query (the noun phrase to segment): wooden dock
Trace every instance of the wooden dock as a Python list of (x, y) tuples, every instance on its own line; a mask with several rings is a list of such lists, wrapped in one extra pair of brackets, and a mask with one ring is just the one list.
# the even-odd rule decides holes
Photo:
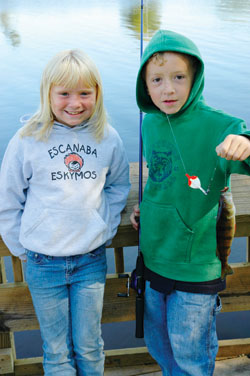
[[(16, 376), (43, 375), (42, 358), (17, 359), (16, 355), (14, 337), (13, 333), (19, 331), (39, 329), (38, 324), (23, 272), (22, 264), (18, 258), (12, 256), (0, 238), (0, 346), (0, 375)], [(130, 163), (132, 187), (126, 208), (122, 215), (122, 220), (117, 233), (110, 247), (114, 249), (116, 273), (108, 276), (105, 291), (103, 315), (103, 323), (130, 321), (135, 319), (135, 292), (131, 291), (130, 296), (125, 299), (117, 298), (117, 292), (126, 292), (126, 285), (123, 278), (118, 278), (119, 273), (130, 272), (124, 270), (123, 247), (138, 246), (138, 234), (133, 229), (128, 219), (133, 207), (138, 200), (138, 163)], [(246, 262), (233, 265), (234, 274), (228, 277), (227, 289), (220, 294), (223, 305), (222, 312), (228, 312), (250, 310), (250, 178), (242, 175), (232, 175), (232, 189), (236, 210), (236, 237), (247, 237), (247, 243)], [(106, 351), (105, 375), (161, 375), (159, 368), (144, 347)], [(225, 340), (219, 342), (218, 360), (237, 357), (243, 354), (250, 354), (250, 338)], [(14, 282), (9, 283), (6, 278), (5, 265), (5, 257), (11, 257), (14, 277)], [(222, 370), (217, 375), (223, 376)], [(247, 357), (246, 364), (250, 367)]]

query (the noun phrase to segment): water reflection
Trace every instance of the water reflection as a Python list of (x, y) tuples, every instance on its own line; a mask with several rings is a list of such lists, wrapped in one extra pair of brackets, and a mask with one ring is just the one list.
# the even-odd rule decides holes
[(12, 46), (17, 47), (20, 45), (21, 41), (20, 35), (18, 33), (13, 27), (11, 24), (12, 24), (11, 16), (5, 11), (1, 12), (0, 13), (0, 20), (1, 26), (3, 30), (3, 33)]
[(249, 23), (250, 7), (250, 1), (248, 0), (217, 0), (215, 4), (219, 16), (222, 20), (226, 20), (230, 22), (245, 23)]
[(227, 13), (239, 14), (243, 15), (243, 11), (250, 11), (250, 4), (249, 0), (217, 0), (216, 2), (216, 6), (223, 9), (223, 11)]
[[(158, 0), (148, 0), (144, 2), (144, 7), (143, 16), (144, 20), (143, 25), (143, 36), (145, 40), (150, 40), (155, 31), (159, 29), (161, 25), (161, 10), (162, 12), (161, 2)], [(141, 27), (141, 5), (140, 1), (128, 0), (126, 2), (122, 2), (120, 10), (122, 22), (126, 27), (132, 31), (136, 39), (140, 39)]]

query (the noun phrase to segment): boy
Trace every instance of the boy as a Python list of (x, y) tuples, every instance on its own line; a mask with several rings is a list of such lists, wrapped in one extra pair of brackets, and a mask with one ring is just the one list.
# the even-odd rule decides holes
[(221, 190), (229, 183), (230, 173), (250, 174), (250, 142), (248, 138), (250, 134), (243, 121), (207, 106), (202, 96), (204, 84), (204, 65), (200, 54), (193, 42), (181, 35), (173, 32), (160, 30), (153, 37), (144, 52), (137, 79), (137, 103), (141, 110), (146, 113), (143, 121), (142, 132), (144, 154), (149, 168), (149, 176), (144, 192), (140, 210), (136, 208), (130, 218), (135, 229), (139, 229), (135, 217), (140, 215), (141, 238), (140, 245), (144, 257), (146, 286), (144, 324), (146, 344), (151, 354), (161, 366), (164, 376), (190, 375), (195, 376), (208, 376), (213, 374), (218, 346), (215, 317), (220, 308), (220, 300), (217, 293), (225, 288), (225, 280), (221, 280), (221, 263), (216, 254), (216, 220)]

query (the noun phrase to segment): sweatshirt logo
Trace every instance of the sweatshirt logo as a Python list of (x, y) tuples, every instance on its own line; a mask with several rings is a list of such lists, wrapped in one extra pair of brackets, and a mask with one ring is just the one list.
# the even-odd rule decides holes
[[(97, 179), (97, 171), (93, 169), (98, 163), (97, 149), (90, 146), (91, 145), (75, 144), (60, 144), (59, 146), (55, 146), (48, 150), (49, 158), (55, 160), (59, 159), (55, 164), (58, 169), (51, 172), (51, 181), (61, 180), (63, 181), (68, 180), (72, 180), (76, 181), (83, 180), (93, 180)], [(84, 154), (84, 159), (80, 154)]]
[(157, 152), (153, 150), (152, 153), (150, 162), (149, 175), (152, 180), (156, 182), (161, 182), (167, 178), (172, 172), (172, 153), (171, 151), (167, 152)]
[(70, 153), (64, 157), (64, 162), (70, 173), (71, 172), (80, 172), (82, 167), (84, 163), (84, 161), (82, 157), (79, 154), (75, 153)]

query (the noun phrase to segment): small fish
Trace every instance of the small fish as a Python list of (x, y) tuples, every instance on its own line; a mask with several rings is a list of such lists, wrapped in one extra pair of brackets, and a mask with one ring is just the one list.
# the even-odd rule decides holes
[(217, 248), (216, 252), (222, 264), (222, 269), (221, 278), (224, 279), (228, 275), (233, 273), (232, 269), (228, 263), (228, 258), (231, 251), (231, 247), (235, 232), (236, 225), (235, 216), (235, 207), (233, 201), (232, 194), (226, 186), (221, 192), (219, 203), (218, 213), (217, 218), (216, 232), (217, 242)]

